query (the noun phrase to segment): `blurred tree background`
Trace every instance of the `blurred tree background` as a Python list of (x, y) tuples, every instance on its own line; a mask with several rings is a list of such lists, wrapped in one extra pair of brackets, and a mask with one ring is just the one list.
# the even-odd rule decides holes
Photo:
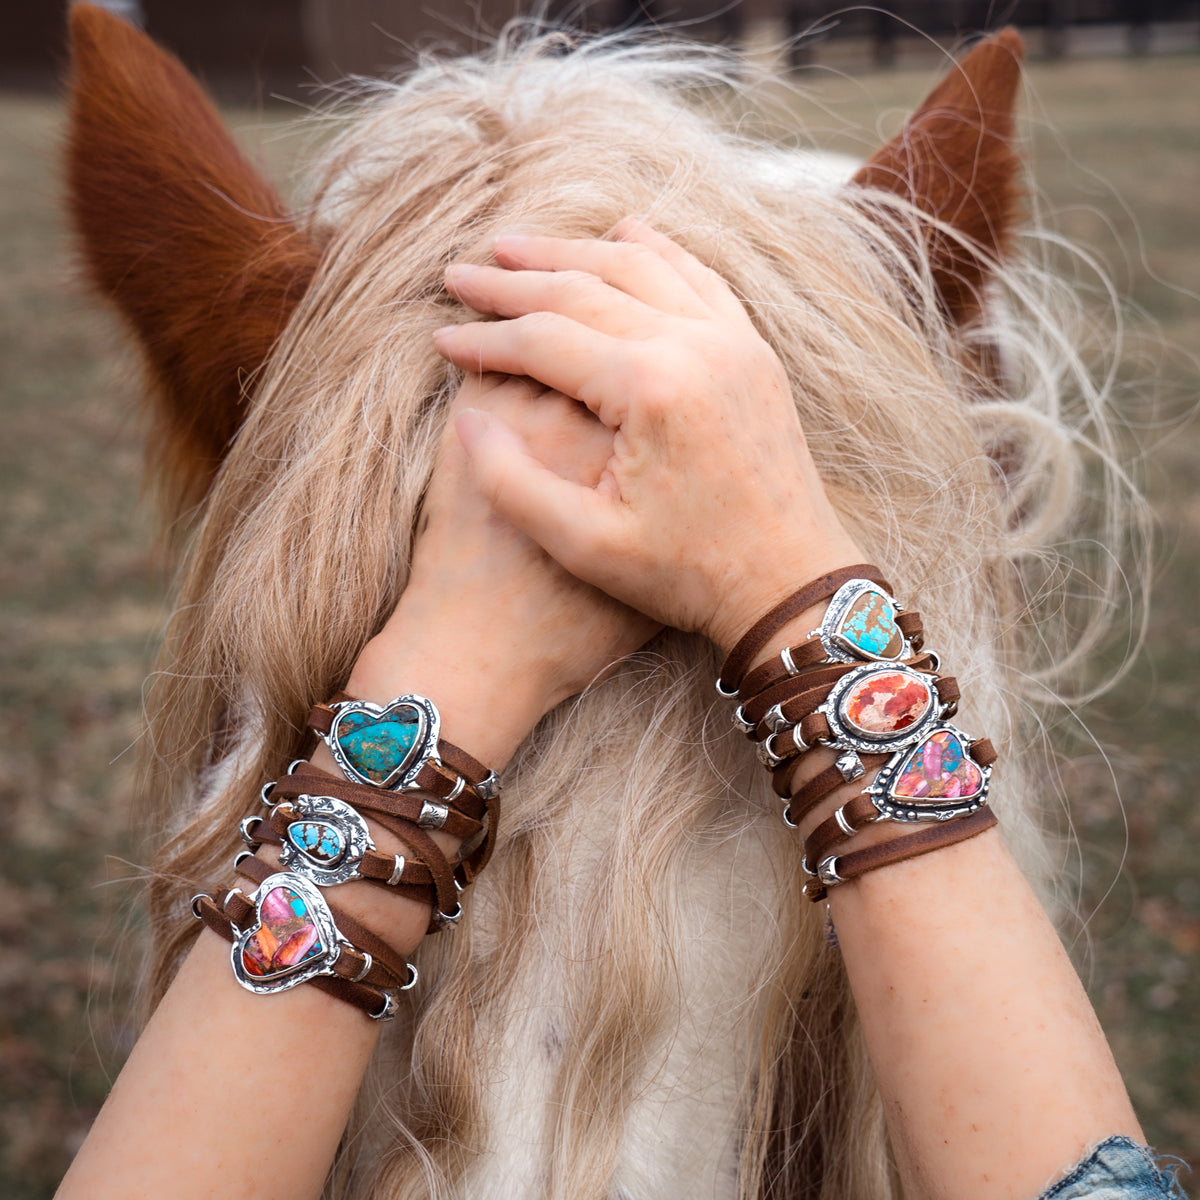
[[(0, 805), (7, 834), (0, 889), (0, 1191), (15, 1200), (49, 1197), (133, 1041), (128, 1000), (138, 965), (136, 879), (142, 849), (128, 823), (141, 688), (167, 614), (168, 561), (155, 548), (155, 517), (142, 492), (137, 377), (114, 320), (79, 291), (72, 268), (56, 173), (63, 120), (53, 81), (62, 64), (62, 3), (11, 5), (0, 52), (0, 495), (7, 518), (0, 527)], [(1064, 729), (1073, 851), (1063, 856), (1081, 916), (1066, 932), (1154, 1144), (1200, 1165), (1200, 883), (1192, 847), (1200, 843), (1200, 815), (1191, 792), (1199, 771), (1196, 593), (1200, 592), (1200, 434), (1191, 418), (1200, 372), (1189, 351), (1200, 344), (1200, 110), (1197, 4), (1105, 5), (925, 3), (905, 10), (943, 42), (1014, 16), (1029, 29), (1028, 145), (1040, 208), (1058, 231), (1094, 250), (1134, 308), (1123, 416), (1140, 434), (1139, 467), (1158, 515), (1158, 576), (1149, 637), (1131, 676), (1083, 715), (1105, 753)], [(395, 0), (111, 0), (175, 49), (227, 100), (227, 118), (278, 179), (287, 180), (295, 154), (288, 139), (315, 80), (395, 66), (413, 46), (478, 47), (509, 13), (504, 0), (438, 5), (438, 15)], [(857, 9), (789, 51), (778, 40), (819, 16), (816, 6), (745, 4), (711, 18), (711, 8), (618, 3), (572, 9), (591, 25), (697, 16), (692, 32), (740, 39), (752, 53), (799, 65), (796, 122), (816, 144), (864, 155), (923, 94), (943, 66), (938, 42)]]

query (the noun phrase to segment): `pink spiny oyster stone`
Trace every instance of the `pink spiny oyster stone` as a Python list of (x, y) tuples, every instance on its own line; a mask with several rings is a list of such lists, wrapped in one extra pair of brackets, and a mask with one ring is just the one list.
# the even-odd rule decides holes
[(980, 768), (966, 755), (960, 737), (948, 730), (942, 730), (931, 735), (912, 752), (891, 790), (896, 799), (929, 800), (972, 798), (982, 790), (983, 778)]
[(247, 941), (243, 949), (242, 960), (248, 973), (262, 977), (271, 975), (287, 969), (320, 952), (322, 948), (317, 930), (303, 898), (284, 886), (272, 889), (259, 905), (260, 927)]
[(932, 702), (931, 688), (917, 677), (897, 671), (887, 671), (870, 675), (851, 688), (842, 701), (841, 710), (845, 719), (854, 729), (869, 736), (889, 735), (902, 731), (921, 719), (928, 711)]

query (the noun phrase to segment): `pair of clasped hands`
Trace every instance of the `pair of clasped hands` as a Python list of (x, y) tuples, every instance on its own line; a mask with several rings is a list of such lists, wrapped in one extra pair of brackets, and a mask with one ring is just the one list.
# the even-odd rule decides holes
[[(665, 625), (706, 634), (725, 653), (765, 610), (815, 575), (864, 559), (832, 510), (812, 461), (784, 368), (730, 288), (713, 270), (643, 223), (628, 219), (609, 241), (502, 235), (493, 243), (494, 266), (454, 264), (445, 272), (448, 291), (473, 311), (496, 319), (465, 322), (436, 331), (436, 350), (467, 373), (449, 414), (447, 435), (422, 509), (409, 584), (396, 615), (424, 643), (451, 646), (458, 669), (470, 669), (482, 704), (528, 705), (528, 723), (589, 684)], [(387, 689), (362, 680), (360, 693)]]

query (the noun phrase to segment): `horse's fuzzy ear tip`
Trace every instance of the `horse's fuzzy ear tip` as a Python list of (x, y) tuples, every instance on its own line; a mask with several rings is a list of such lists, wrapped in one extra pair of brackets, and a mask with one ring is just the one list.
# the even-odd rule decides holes
[(1025, 54), (1025, 48), (1024, 39), (1016, 28), (1010, 25), (1005, 27), (988, 39), (988, 43), (1000, 49), (1007, 50), (1017, 62), (1023, 62)]
[(72, 53), (75, 57), (95, 51), (107, 40), (124, 38), (137, 32), (134, 26), (112, 12), (96, 4), (82, 2), (72, 4), (69, 11), (68, 28)]

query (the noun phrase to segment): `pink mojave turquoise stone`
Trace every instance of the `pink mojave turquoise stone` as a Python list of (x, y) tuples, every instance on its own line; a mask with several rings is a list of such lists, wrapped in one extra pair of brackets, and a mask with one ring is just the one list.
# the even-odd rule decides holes
[(871, 588), (858, 596), (840, 620), (836, 630), (837, 636), (866, 655), (888, 660), (900, 657), (904, 644), (903, 636), (896, 622), (893, 606), (889, 598), (880, 591)]
[(972, 799), (982, 791), (983, 775), (978, 765), (969, 758), (960, 737), (950, 730), (939, 730), (928, 737), (912, 751), (890, 790), (895, 799), (916, 800)]
[(923, 718), (933, 703), (932, 689), (920, 677), (900, 671), (877, 671), (862, 679), (848, 691), (841, 704), (842, 715), (852, 728), (865, 736), (878, 738), (899, 733)]
[(283, 972), (321, 953), (323, 948), (305, 899), (290, 888), (280, 886), (272, 889), (259, 904), (260, 928), (247, 939), (242, 954), (242, 962), (248, 974), (264, 978)]

